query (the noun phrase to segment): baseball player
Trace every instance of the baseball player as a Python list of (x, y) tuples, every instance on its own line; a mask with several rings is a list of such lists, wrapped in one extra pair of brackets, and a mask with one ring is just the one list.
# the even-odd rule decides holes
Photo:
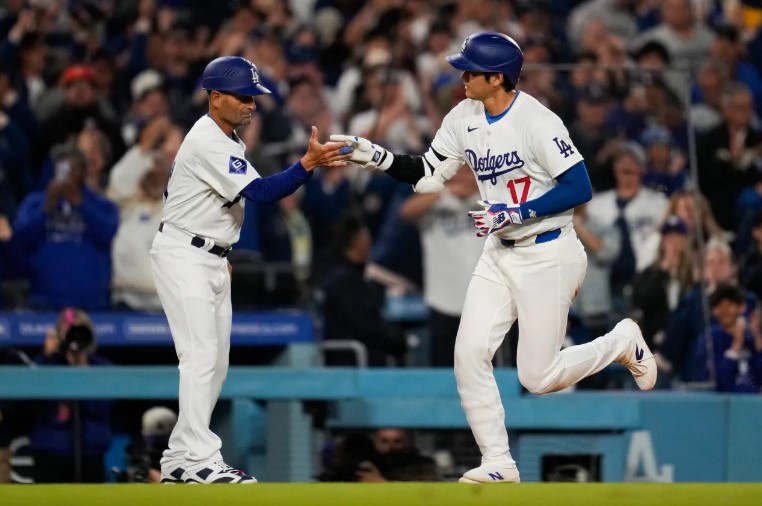
[(455, 345), (454, 370), (462, 405), (482, 455), (481, 466), (466, 472), (459, 481), (469, 483), (507, 483), (520, 481), (516, 464), (510, 453), (503, 409), (491, 362), (507, 331), (518, 318), (520, 338), (517, 355), (519, 381), (532, 393), (541, 394), (562, 390), (616, 361), (628, 367), (641, 390), (653, 389), (657, 369), (637, 324), (629, 319), (621, 320), (613, 330), (589, 343), (560, 350), (565, 334), (569, 308), (586, 270), (587, 258), (571, 224), (574, 207), (591, 199), (592, 190), (583, 159), (560, 119), (534, 98), (516, 89), (523, 63), (523, 52), (510, 36), (488, 32), (471, 35), (464, 40), (460, 53), (446, 57), (449, 63), (462, 72), (466, 98), (447, 114), (428, 151), (421, 157), (393, 153), (362, 138), (340, 135), (330, 137), (355, 147), (351, 160), (364, 166), (381, 169), (394, 178), (415, 185), (416, 192), (438, 192), (464, 161), (472, 169), (480, 190), (482, 210), (469, 212), (480, 235), (488, 238), (469, 285)]
[(200, 118), (188, 132), (176, 156), (166, 192), (161, 224), (152, 244), (151, 255), (152, 271), (158, 294), (167, 317), (179, 360), (179, 417), (161, 461), (161, 482), (166, 483), (256, 483), (254, 478), (225, 464), (220, 453), (221, 441), (209, 428), (211, 415), (227, 373), (232, 319), (230, 274), (227, 256), (233, 244), (238, 241), (244, 214), (244, 198), (261, 203), (273, 202), (292, 193), (308, 178), (315, 166), (343, 166), (352, 149), (343, 143), (318, 144), (317, 129), (313, 126), (307, 152), (299, 161), (279, 174), (262, 178), (244, 157), (245, 146), (235, 133), (235, 128), (249, 123), (256, 106), (252, 97), (271, 92), (260, 84), (256, 65), (241, 57), (221, 57), (210, 62), (204, 70), (201, 84), (208, 94), (208, 114)]

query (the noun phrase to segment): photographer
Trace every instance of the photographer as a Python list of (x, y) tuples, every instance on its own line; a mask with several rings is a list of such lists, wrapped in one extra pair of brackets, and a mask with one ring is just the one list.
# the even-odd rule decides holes
[[(92, 483), (105, 482), (105, 476), (103, 456), (111, 444), (110, 414), (112, 402), (99, 400), (67, 401), (62, 400), (39, 403), (35, 426), (30, 435), (31, 446), (35, 462), (35, 481), (39, 483), (85, 482)], [(96, 342), (92, 324), (88, 315), (82, 309), (68, 308), (60, 313), (54, 329), (47, 334), (42, 355), (34, 360), (40, 365), (49, 365), (83, 367), (112, 365), (109, 361), (95, 354)]]
[(16, 246), (13, 250), (18, 256), (19, 264), (27, 264), (31, 280), (30, 304), (36, 308), (60, 308), (68, 306), (76, 306), (91, 309), (104, 309), (109, 307), (109, 289), (111, 278), (111, 244), (119, 223), (119, 211), (113, 203), (89, 189), (85, 183), (87, 162), (82, 152), (73, 146), (66, 146), (54, 156), (54, 176), (44, 192), (30, 193), (21, 204), (13, 227)]

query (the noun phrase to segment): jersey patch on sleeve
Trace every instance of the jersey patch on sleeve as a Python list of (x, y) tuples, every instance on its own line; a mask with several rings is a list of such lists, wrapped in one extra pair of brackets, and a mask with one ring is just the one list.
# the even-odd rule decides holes
[(230, 155), (229, 164), (229, 173), (234, 174), (246, 174), (247, 168), (247, 162), (244, 160)]

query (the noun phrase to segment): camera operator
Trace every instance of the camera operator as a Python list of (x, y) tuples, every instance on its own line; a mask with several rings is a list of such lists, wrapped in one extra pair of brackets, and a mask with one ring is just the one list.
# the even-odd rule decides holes
[[(105, 482), (104, 455), (111, 443), (111, 432), (110, 423), (111, 401), (96, 400), (70, 401), (61, 400), (46, 402), (39, 405), (35, 426), (30, 436), (31, 446), (35, 461), (35, 482), (44, 483), (83, 482), (96, 483)], [(78, 308), (67, 308), (60, 313), (54, 329), (47, 334), (42, 355), (34, 360), (40, 365), (51, 365), (81, 367), (112, 365), (109, 361), (95, 354), (96, 343), (93, 325), (87, 313)]]

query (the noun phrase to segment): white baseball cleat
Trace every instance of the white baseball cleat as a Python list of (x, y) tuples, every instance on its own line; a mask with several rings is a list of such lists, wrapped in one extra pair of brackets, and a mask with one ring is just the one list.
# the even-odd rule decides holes
[(519, 483), (520, 479), (518, 470), (515, 464), (504, 464), (506, 463), (494, 464), (485, 463), (480, 466), (466, 472), (459, 480), (460, 483), (479, 484), (500, 484)]
[(629, 341), (627, 350), (620, 355), (614, 362), (621, 364), (628, 368), (634, 378), (636, 383), (641, 390), (651, 390), (655, 386), (657, 378), (657, 365), (653, 354), (643, 338), (642, 332), (638, 324), (631, 319), (627, 318), (619, 322), (611, 332), (618, 338)]
[(197, 465), (192, 469), (178, 467), (166, 473), (162, 470), (162, 476), (161, 483), (168, 484), (201, 484), (224, 483), (247, 484), (254, 484), (258, 481), (253, 477), (224, 463), (221, 459), (214, 462), (209, 462)]

